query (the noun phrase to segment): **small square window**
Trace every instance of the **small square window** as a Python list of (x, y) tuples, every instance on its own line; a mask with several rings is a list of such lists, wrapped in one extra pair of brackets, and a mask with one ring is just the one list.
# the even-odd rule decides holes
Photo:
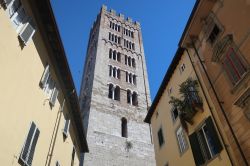
[(180, 73), (184, 72), (185, 68), (185, 64), (184, 63), (180, 66), (179, 71), (180, 69)]

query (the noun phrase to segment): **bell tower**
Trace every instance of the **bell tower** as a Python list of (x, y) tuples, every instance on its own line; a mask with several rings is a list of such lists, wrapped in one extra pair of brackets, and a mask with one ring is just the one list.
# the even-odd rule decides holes
[(142, 37), (140, 22), (133, 22), (131, 18), (125, 18), (123, 14), (118, 14), (113, 10), (108, 11), (106, 6), (102, 6), (101, 10), (96, 19), (92, 27), (89, 35), (89, 39), (80, 94), (80, 105), (83, 117), (82, 116), (90, 152), (85, 154), (84, 159), (84, 166), (109, 166), (113, 165), (120, 166), (126, 165), (135, 166), (154, 166), (155, 164), (153, 143), (152, 145), (149, 125), (143, 121), (147, 113), (147, 110), (151, 103), (148, 80)]

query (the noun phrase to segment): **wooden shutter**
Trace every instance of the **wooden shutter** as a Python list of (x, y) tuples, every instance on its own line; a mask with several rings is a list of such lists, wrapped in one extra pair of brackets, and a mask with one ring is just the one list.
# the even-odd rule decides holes
[(206, 126), (210, 135), (211, 135), (212, 142), (213, 142), (215, 147), (216, 153), (216, 154), (220, 152), (223, 148), (221, 143), (219, 137), (215, 128), (211, 117), (208, 117), (206, 120)]
[(29, 23), (31, 22), (27, 22), (23, 30), (20, 32), (19, 37), (23, 42), (23, 43), (25, 46), (31, 37), (32, 39), (32, 35), (33, 36), (35, 32), (35, 28)]
[(26, 159), (28, 156), (30, 144), (31, 144), (34, 133), (36, 129), (36, 125), (32, 122), (30, 129), (25, 142), (24, 147), (23, 146), (22, 152), (20, 157), (22, 161), (26, 161)]
[(48, 79), (50, 74), (49, 73), (49, 65), (47, 65), (45, 69), (40, 82), (40, 86), (43, 88), (44, 88), (46, 83)]
[(195, 132), (189, 136), (189, 139), (193, 155), (195, 162), (197, 166), (202, 165), (205, 161), (202, 155), (202, 153), (199, 142), (197, 136), (197, 135)]
[(32, 164), (34, 154), (35, 150), (35, 149), (40, 132), (38, 128), (36, 126), (34, 122), (32, 122), (31, 125), (30, 129), (28, 134), (24, 145), (20, 156), (21, 162), (28, 166), (31, 166)]
[(55, 105), (58, 94), (59, 93), (56, 87), (56, 85), (53, 90), (53, 92), (51, 96), (50, 101), (51, 106), (54, 106)]
[(40, 133), (39, 129), (36, 129), (33, 139), (32, 143), (29, 150), (29, 155), (27, 159), (27, 164), (31, 166), (32, 164), (34, 154), (36, 145), (37, 143), (38, 138), (40, 134)]

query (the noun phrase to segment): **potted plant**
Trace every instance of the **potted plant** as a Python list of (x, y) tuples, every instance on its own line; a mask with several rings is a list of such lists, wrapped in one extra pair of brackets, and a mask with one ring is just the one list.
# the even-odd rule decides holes
[(169, 103), (173, 105), (173, 107), (177, 108), (179, 112), (179, 117), (182, 125), (184, 129), (188, 132), (187, 123), (185, 122), (187, 122), (191, 125), (193, 124), (193, 120), (192, 120), (194, 116), (198, 110), (203, 110), (203, 104), (201, 99), (198, 95), (198, 82), (197, 80), (193, 80), (190, 78), (187, 79), (187, 80), (180, 85), (179, 92), (181, 94), (180, 98), (178, 98), (171, 96)]

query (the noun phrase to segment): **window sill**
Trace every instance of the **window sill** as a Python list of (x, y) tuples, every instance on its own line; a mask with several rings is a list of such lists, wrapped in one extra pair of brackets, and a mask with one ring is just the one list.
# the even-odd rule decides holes
[(231, 90), (231, 93), (234, 94), (239, 92), (241, 90), (239, 89), (243, 89), (247, 88), (244, 86), (247, 86), (247, 84), (250, 80), (250, 69), (248, 69), (241, 79), (235, 84)]
[(205, 161), (205, 163), (201, 166), (205, 166), (209, 164), (215, 160), (217, 158), (219, 158), (220, 161), (221, 159), (220, 153), (219, 153), (214, 156), (209, 160)]

